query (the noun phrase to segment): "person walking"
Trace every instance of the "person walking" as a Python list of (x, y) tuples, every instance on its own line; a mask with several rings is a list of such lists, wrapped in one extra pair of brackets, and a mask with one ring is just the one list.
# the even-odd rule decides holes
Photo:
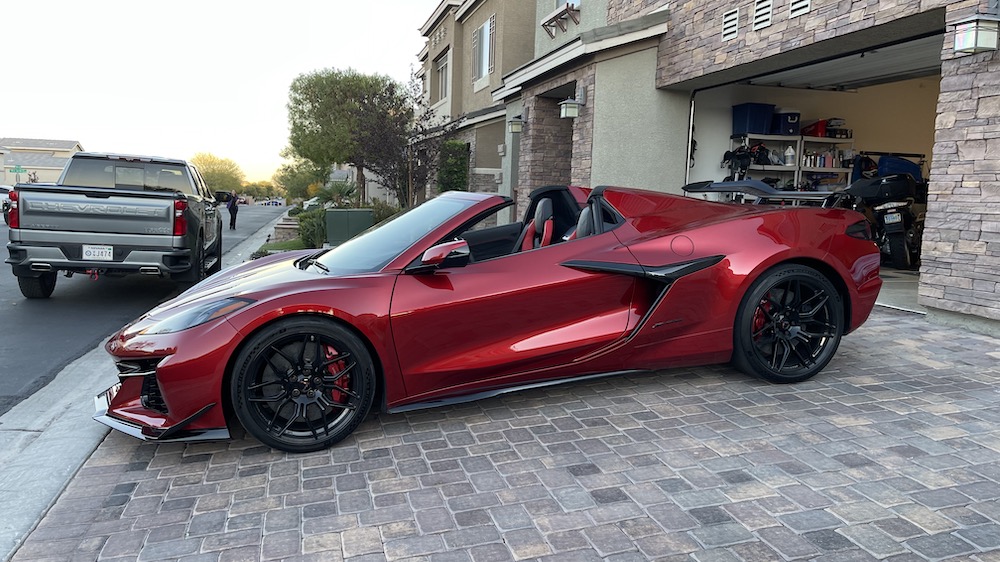
[(230, 199), (227, 203), (227, 208), (229, 212), (230, 216), (230, 230), (236, 230), (236, 222), (238, 210), (238, 199), (235, 190), (230, 193)]

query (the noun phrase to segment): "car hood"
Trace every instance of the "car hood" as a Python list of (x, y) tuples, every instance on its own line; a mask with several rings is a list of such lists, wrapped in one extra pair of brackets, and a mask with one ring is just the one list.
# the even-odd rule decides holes
[(168, 310), (174, 314), (178, 309), (198, 304), (208, 300), (217, 300), (233, 297), (251, 298), (290, 283), (308, 278), (313, 278), (322, 275), (297, 268), (294, 262), (316, 252), (312, 250), (281, 253), (250, 261), (225, 270), (204, 280), (178, 296), (151, 309), (145, 316), (155, 318)]

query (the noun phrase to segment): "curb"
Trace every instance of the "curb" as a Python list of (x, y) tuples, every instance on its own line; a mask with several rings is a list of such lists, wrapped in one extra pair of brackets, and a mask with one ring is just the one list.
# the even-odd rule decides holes
[[(0, 560), (5, 562), (11, 559), (27, 536), (38, 524), (83, 465), (111, 430), (93, 421), (94, 406), (92, 398), (116, 381), (114, 364), (103, 348), (103, 341), (112, 334), (107, 334), (99, 346), (66, 366), (51, 382), (0, 417), (0, 552)], [(223, 257), (223, 268), (241, 263), (264, 244), (273, 227), (285, 216), (286, 212), (225, 253)]]

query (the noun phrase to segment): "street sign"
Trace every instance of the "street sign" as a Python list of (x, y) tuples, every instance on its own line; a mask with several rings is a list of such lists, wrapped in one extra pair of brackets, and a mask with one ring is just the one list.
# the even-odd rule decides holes
[(11, 172), (17, 174), (22, 173), (26, 173), (27, 171), (26, 169), (19, 165), (15, 165)]

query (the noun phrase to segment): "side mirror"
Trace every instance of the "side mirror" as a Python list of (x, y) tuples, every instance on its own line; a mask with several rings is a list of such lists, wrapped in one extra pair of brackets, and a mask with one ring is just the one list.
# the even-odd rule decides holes
[(432, 247), (425, 251), (421, 258), (421, 264), (407, 270), (411, 273), (420, 273), (434, 270), (443, 267), (463, 267), (468, 264), (471, 258), (470, 248), (467, 241), (463, 240), (456, 240), (450, 242), (442, 243)]
[(226, 191), (215, 191), (214, 194), (216, 200), (221, 203), (226, 203), (232, 199), (231, 193)]

